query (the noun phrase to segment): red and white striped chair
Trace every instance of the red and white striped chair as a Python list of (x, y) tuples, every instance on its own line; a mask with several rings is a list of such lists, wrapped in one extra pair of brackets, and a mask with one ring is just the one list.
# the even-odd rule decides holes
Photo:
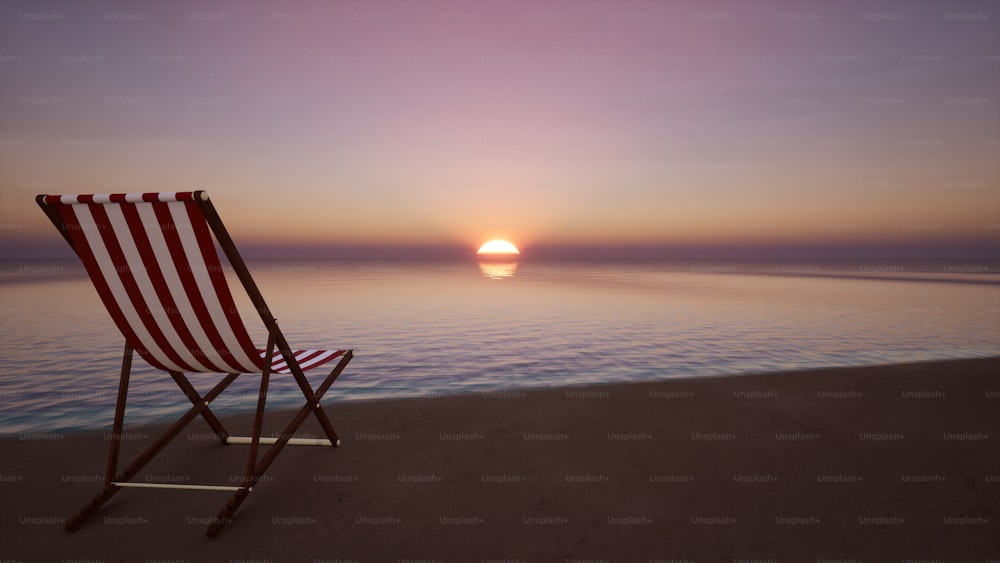
[[(208, 535), (215, 538), (285, 445), (314, 445), (337, 446), (341, 443), (319, 401), (354, 355), (351, 350), (291, 350), (205, 191), (87, 195), (38, 195), (36, 201), (82, 261), (100, 297), (125, 340), (125, 346), (104, 489), (66, 523), (67, 530), (74, 531), (122, 487), (150, 487), (234, 491), (233, 495), (208, 530)], [(138, 471), (200, 414), (224, 444), (250, 444), (246, 476), (240, 486), (188, 485), (130, 482)], [(169, 373), (193, 405), (186, 413), (119, 474), (117, 467), (133, 350), (154, 367)], [(231, 436), (208, 407), (240, 374), (261, 373), (260, 390), (252, 434), (248, 437)], [(277, 438), (261, 436), (269, 374), (291, 374), (303, 393), (305, 403)], [(261, 318), (269, 338), (263, 351), (254, 345), (236, 307), (216, 250), (216, 240)], [(198, 394), (183, 372), (228, 374), (205, 395)], [(292, 436), (310, 414), (315, 415), (327, 439), (297, 439)], [(315, 390), (303, 373), (338, 358), (339, 362)], [(271, 445), (262, 458), (257, 457), (259, 444)]]

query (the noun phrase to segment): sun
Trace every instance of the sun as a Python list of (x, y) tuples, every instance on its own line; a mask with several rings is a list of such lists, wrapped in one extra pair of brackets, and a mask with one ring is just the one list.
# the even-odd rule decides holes
[(499, 239), (495, 239), (487, 242), (482, 245), (476, 253), (480, 255), (517, 255), (521, 253), (514, 244), (506, 240)]

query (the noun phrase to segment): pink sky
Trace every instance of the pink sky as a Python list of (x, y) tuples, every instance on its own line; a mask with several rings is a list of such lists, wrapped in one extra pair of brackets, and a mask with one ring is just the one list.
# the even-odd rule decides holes
[(32, 200), (35, 193), (208, 190), (238, 243), (314, 248), (452, 246), (474, 249), (489, 238), (507, 238), (524, 247), (742, 246), (891, 243), (917, 247), (950, 244), (1000, 247), (1000, 81), (996, 7), (980, 3), (735, 3), (485, 2), (247, 3), (74, 3), (4, 2), (0, 9), (0, 255), (13, 256), (63, 244)]

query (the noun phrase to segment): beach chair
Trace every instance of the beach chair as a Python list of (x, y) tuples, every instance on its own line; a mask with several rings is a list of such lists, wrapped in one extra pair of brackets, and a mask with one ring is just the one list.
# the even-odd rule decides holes
[[(354, 356), (351, 350), (295, 350), (289, 346), (205, 191), (84, 195), (38, 195), (36, 201), (82, 261), (100, 297), (125, 341), (104, 489), (65, 523), (72, 532), (122, 488), (133, 487), (230, 491), (234, 494), (208, 528), (207, 535), (215, 538), (286, 445), (340, 446), (340, 441), (319, 401)], [(237, 486), (131, 482), (132, 478), (193, 420), (200, 415), (222, 443), (250, 445), (244, 480)], [(133, 352), (172, 378), (193, 406), (120, 473), (118, 463)], [(232, 436), (208, 407), (240, 374), (259, 374), (262, 376), (251, 436)], [(260, 436), (270, 374), (291, 375), (303, 393), (304, 403), (277, 438)], [(257, 311), (268, 335), (265, 349), (255, 347), (237, 310), (216, 249), (217, 242)], [(185, 377), (186, 372), (217, 373), (222, 379), (202, 396)], [(293, 438), (293, 434), (310, 415), (315, 416), (327, 438), (323, 439)], [(314, 390), (304, 373), (340, 358), (327, 377)], [(258, 447), (270, 446), (258, 460)]]

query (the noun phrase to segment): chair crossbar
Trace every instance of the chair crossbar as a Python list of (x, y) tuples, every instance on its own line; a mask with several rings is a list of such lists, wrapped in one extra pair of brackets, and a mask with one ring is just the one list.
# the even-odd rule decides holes
[(190, 490), (238, 491), (244, 487), (236, 486), (208, 485), (180, 484), (154, 483), (143, 483), (121, 482), (114, 481), (110, 484), (119, 487), (142, 488), (169, 489)]
[[(339, 446), (341, 442), (338, 440), (334, 444), (328, 439), (294, 438), (287, 439), (287, 445), (300, 446), (323, 446), (332, 447)], [(231, 444), (247, 445), (252, 443), (253, 437), (247, 436), (228, 436), (224, 443)], [(272, 445), (278, 442), (279, 438), (275, 437), (259, 437), (259, 444), (266, 445)]]

